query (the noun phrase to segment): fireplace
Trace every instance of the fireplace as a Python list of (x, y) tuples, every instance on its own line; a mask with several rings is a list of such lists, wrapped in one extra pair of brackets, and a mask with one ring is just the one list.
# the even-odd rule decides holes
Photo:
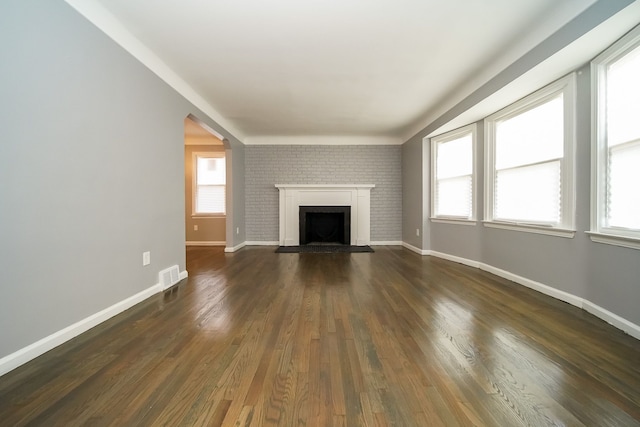
[(351, 231), (351, 206), (299, 206), (299, 227), (300, 245), (313, 244), (340, 244), (349, 245), (351, 241), (350, 231)]
[(370, 192), (376, 186), (373, 184), (275, 184), (279, 191), (279, 246), (297, 246), (301, 244), (300, 213), (300, 207), (350, 207), (350, 215), (346, 215), (348, 222), (344, 224), (350, 231), (344, 238), (347, 244), (354, 246), (364, 246), (370, 244)]

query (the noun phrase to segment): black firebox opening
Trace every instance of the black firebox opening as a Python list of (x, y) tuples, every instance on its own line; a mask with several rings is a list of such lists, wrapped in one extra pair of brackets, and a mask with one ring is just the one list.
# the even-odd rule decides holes
[(340, 244), (349, 245), (351, 240), (350, 231), (351, 206), (300, 206), (299, 211), (300, 245), (315, 244)]

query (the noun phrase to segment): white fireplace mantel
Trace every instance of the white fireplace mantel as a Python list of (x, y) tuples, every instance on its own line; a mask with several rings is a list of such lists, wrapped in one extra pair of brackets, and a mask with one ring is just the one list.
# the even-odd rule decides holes
[(300, 242), (299, 229), (299, 206), (351, 206), (351, 245), (363, 246), (370, 244), (370, 190), (376, 186), (372, 184), (328, 184), (314, 185), (292, 184), (275, 184), (279, 191), (279, 245), (284, 246), (298, 246)]

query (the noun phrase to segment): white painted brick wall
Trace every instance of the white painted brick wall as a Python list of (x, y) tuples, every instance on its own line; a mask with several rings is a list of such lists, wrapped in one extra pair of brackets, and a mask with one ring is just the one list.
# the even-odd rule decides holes
[(279, 201), (278, 189), (273, 186), (276, 184), (376, 184), (371, 193), (371, 241), (402, 241), (402, 201), (401, 146), (396, 145), (370, 146), (333, 146), (273, 145), (271, 146), (245, 146), (246, 241), (277, 241), (279, 237), (278, 223)]

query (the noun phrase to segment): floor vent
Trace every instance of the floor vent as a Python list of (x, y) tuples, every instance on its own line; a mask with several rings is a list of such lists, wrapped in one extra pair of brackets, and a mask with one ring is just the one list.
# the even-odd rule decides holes
[(167, 289), (175, 284), (179, 281), (179, 265), (174, 265), (164, 270), (160, 271), (159, 276), (160, 283), (163, 289)]

